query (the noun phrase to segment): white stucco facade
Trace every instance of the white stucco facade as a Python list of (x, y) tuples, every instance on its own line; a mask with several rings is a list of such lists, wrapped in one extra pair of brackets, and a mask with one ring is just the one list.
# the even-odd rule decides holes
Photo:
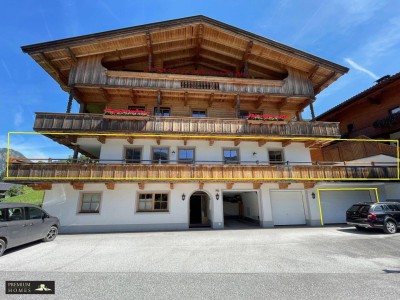
[[(359, 188), (369, 189), (371, 197), (365, 201), (376, 201), (376, 189), (380, 201), (396, 199), (400, 193), (399, 183), (329, 183), (319, 182), (312, 188), (306, 189), (303, 183), (294, 182), (283, 188), (277, 183), (263, 183), (258, 189), (254, 189), (253, 183), (235, 183), (228, 187), (227, 183), (218, 183), (206, 182), (200, 186), (198, 182), (152, 183), (144, 181), (144, 186), (134, 183), (117, 181), (111, 189), (103, 183), (85, 183), (82, 190), (74, 189), (70, 183), (54, 183), (52, 189), (45, 192), (43, 208), (61, 219), (61, 232), (103, 232), (161, 230), (187, 230), (191, 224), (190, 202), (192, 194), (202, 192), (207, 196), (207, 223), (213, 229), (223, 229), (226, 216), (238, 215), (238, 205), (233, 203), (224, 203), (224, 194), (240, 193), (243, 206), (242, 217), (257, 221), (263, 229), (280, 225), (302, 225), (319, 226), (323, 224), (321, 214), (326, 217), (329, 211), (324, 211), (323, 203), (328, 203), (335, 207), (340, 201), (335, 201), (335, 197), (350, 197), (350, 192), (330, 193), (329, 199), (320, 191), (325, 190), (349, 190)], [(268, 151), (282, 150), (283, 161), (288, 161), (290, 165), (311, 163), (310, 150), (301, 143), (293, 142), (285, 147), (279, 142), (270, 142), (260, 147), (256, 141), (242, 141), (236, 147), (232, 141), (215, 141), (211, 146), (208, 140), (188, 140), (185, 146), (184, 141), (170, 140), (161, 140), (159, 146), (155, 139), (135, 139), (131, 145), (126, 139), (119, 138), (107, 139), (103, 145), (93, 138), (81, 138), (78, 142), (92, 148), (98, 148), (102, 163), (124, 163), (126, 148), (141, 148), (141, 164), (151, 164), (153, 148), (168, 148), (168, 163), (173, 164), (178, 160), (178, 149), (183, 148), (195, 149), (194, 158), (197, 164), (206, 163), (223, 164), (223, 149), (238, 149), (240, 162), (247, 164), (268, 163)], [(140, 211), (138, 203), (140, 194), (157, 194), (168, 194), (168, 209), (164, 211)], [(81, 213), (83, 194), (100, 193), (100, 205), (97, 213)], [(346, 209), (345, 201), (340, 209)], [(282, 206), (283, 201), (288, 204)]]

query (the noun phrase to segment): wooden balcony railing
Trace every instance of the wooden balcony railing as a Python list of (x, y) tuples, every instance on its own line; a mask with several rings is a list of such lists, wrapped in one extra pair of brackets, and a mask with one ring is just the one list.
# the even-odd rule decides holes
[[(218, 91), (222, 92), (233, 93), (264, 94), (280, 94), (288, 91), (282, 88), (285, 82), (282, 80), (266, 80), (243, 78), (235, 78), (211, 76), (204, 76), (183, 74), (166, 74), (139, 72), (113, 71), (107, 69), (106, 73), (108, 85), (119, 86), (127, 86), (157, 89), (194, 89)], [(291, 82), (296, 88), (297, 94), (307, 95), (311, 96), (309, 90), (303, 86), (302, 82), (298, 79)]]
[(47, 113), (37, 112), (33, 130), (40, 131), (50, 131), (73, 132), (119, 133), (123, 132), (136, 133), (192, 134), (222, 135), (278, 136), (321, 137), (340, 137), (339, 127), (339, 123), (333, 122), (289, 122), (285, 124), (276, 124), (272, 122), (263, 124), (249, 124), (247, 120), (239, 119), (203, 118), (177, 117), (160, 117), (152, 116), (145, 120), (127, 120), (123, 118), (109, 119), (100, 114), (77, 114), (55, 113)]
[(338, 180), (343, 181), (350, 180), (397, 179), (397, 167), (393, 165), (381, 166), (307, 165), (243, 165), (203, 164), (199, 165), (195, 164), (128, 164), (78, 163), (67, 163), (63, 162), (55, 163), (35, 163), (29, 162), (17, 163), (9, 163), (7, 182), (38, 182), (49, 181), (53, 182), (74, 181), (121, 181), (178, 182), (196, 181), (209, 182), (246, 182), (290, 180), (302, 181), (313, 180)]

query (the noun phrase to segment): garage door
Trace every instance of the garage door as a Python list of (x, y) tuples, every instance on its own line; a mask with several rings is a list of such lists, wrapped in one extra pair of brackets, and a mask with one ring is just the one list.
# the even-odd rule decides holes
[(360, 202), (368, 202), (372, 201), (369, 190), (352, 191), (320, 191), (320, 199), (321, 203), (322, 213), (324, 224), (335, 224), (346, 223), (346, 211), (354, 204)]
[(302, 225), (306, 224), (305, 212), (304, 208), (302, 192), (298, 191), (271, 191), (271, 197), (272, 213), (273, 221), (274, 225)]

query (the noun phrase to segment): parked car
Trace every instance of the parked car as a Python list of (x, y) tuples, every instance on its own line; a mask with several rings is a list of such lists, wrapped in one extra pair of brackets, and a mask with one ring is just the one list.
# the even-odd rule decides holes
[(400, 224), (400, 202), (384, 202), (376, 203), (366, 202), (362, 203), (355, 204), (347, 210), (346, 214), (346, 218), (347, 224), (355, 226), (359, 230), (367, 228), (375, 228), (382, 229), (385, 233), (392, 234), (396, 233), (398, 228)]
[(58, 218), (51, 216), (39, 207), (35, 205), (20, 203), (6, 203), (2, 202), (0, 205), (0, 256), (3, 254), (5, 250), (41, 239), (46, 242), (53, 241), (58, 234), (58, 229), (60, 225)]

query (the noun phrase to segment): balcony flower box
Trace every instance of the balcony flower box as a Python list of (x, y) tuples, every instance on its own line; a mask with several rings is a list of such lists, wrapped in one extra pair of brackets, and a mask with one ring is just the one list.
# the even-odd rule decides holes
[(141, 110), (137, 110), (117, 109), (113, 109), (105, 108), (103, 118), (106, 119), (127, 120), (148, 120), (149, 118), (150, 112), (145, 111)]
[(247, 121), (248, 124), (257, 125), (261, 125), (263, 124), (270, 125), (287, 124), (286, 117), (286, 115), (275, 115), (263, 114), (265, 115), (257, 114), (251, 114), (245, 117)]

